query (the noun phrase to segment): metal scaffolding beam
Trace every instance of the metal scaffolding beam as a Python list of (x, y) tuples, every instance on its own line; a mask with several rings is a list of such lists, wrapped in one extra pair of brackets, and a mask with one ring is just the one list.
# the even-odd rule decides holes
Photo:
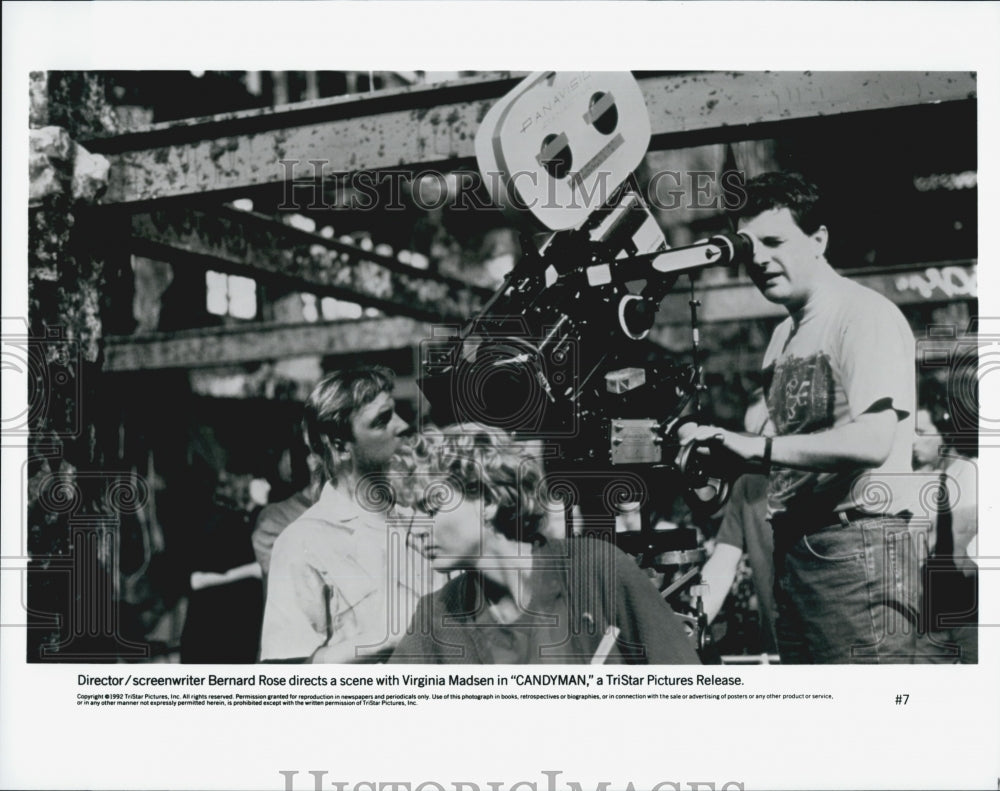
[(401, 317), (367, 320), (311, 323), (295, 325), (249, 325), (234, 327), (203, 329), (138, 336), (113, 336), (104, 339), (104, 371), (109, 372), (135, 372), (165, 369), (210, 367), (316, 355), (320, 356), (408, 348), (418, 345), (423, 339), (431, 337), (431, 325)]
[(193, 256), (202, 264), (249, 277), (280, 277), (284, 283), (305, 292), (350, 300), (399, 315), (428, 320), (464, 319), (474, 313), (490, 295), (490, 290), (469, 285), (458, 280), (415, 269), (390, 258), (285, 225), (263, 216), (224, 208), (211, 213), (174, 207), (131, 216), (132, 252), (173, 262)]
[[(475, 132), (489, 107), (515, 84), (517, 78), (504, 74), (448, 84), (318, 101), (280, 109), (271, 109), (157, 125), (145, 131), (86, 142), (88, 148), (111, 159), (110, 186), (104, 203), (123, 204), (173, 197), (236, 193), (254, 187), (285, 184), (315, 175), (314, 161), (325, 179), (358, 171), (445, 169), (473, 166)], [(975, 97), (976, 75), (967, 72), (935, 73), (887, 72), (778, 72), (756, 73), (702, 72), (639, 77), (652, 123), (655, 148), (669, 148), (671, 136), (701, 133), (707, 142), (730, 127), (964, 100)]]
[[(139, 336), (113, 336), (105, 339), (105, 370), (113, 373), (226, 365), (311, 355), (360, 354), (388, 349), (413, 348), (432, 336), (433, 324), (400, 317), (393, 318), (286, 325), (257, 324), (223, 328), (199, 329)], [(900, 305), (947, 302), (956, 299), (973, 299), (977, 297), (975, 262), (964, 261), (943, 264), (906, 266), (888, 271), (856, 271), (843, 274), (885, 295)], [(702, 304), (698, 316), (703, 323), (740, 321), (783, 315), (783, 309), (764, 300), (752, 283), (742, 281), (729, 284), (716, 284), (699, 289), (698, 296)], [(662, 343), (671, 329), (689, 322), (688, 294), (674, 293), (666, 297), (650, 339)]]
[[(841, 272), (844, 276), (885, 296), (898, 305), (903, 305), (977, 298), (976, 262), (962, 261), (927, 264), (912, 264), (874, 271), (861, 269)], [(752, 283), (744, 279), (727, 283), (719, 283), (698, 287), (699, 320), (706, 323), (729, 321), (738, 321), (788, 315), (783, 307), (766, 300)], [(664, 298), (657, 319), (657, 326), (686, 325), (690, 322), (689, 295), (679, 289)]]

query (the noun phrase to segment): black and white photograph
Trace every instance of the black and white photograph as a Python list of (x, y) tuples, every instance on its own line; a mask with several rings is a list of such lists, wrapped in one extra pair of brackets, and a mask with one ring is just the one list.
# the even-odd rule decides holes
[[(514, 56), (443, 58), (405, 47), (405, 18), (430, 24), (464, 4), (377, 4), (401, 10), (385, 47), (297, 58), (289, 40), (272, 59), (236, 43), (231, 58), (206, 55), (223, 6), (248, 13), (239, 30), (293, 20), (275, 4), (195, 4), (211, 16), (187, 52), (141, 54), (132, 2), (120, 12), (71, 13), (116, 47), (89, 55), (50, 15), (3, 10), (28, 35), (4, 66), (4, 184), (2, 753), (21, 756), (0, 772), (2, 788), (512, 789), (992, 788), (1000, 779), (993, 512), (990, 383), (997, 326), (988, 263), (995, 212), (997, 65), (971, 21), (997, 19), (998, 4), (959, 5), (964, 24), (929, 3), (927, 19), (970, 36), (969, 58), (954, 41), (932, 56), (905, 40), (876, 58), (875, 33), (857, 34), (864, 54), (833, 61), (823, 40), (811, 62), (797, 44), (767, 61), (734, 30), (722, 37), (743, 57), (702, 68), (696, 40), (661, 58), (625, 45), (618, 57)], [(786, 5), (800, 35), (814, 20), (837, 28), (833, 4), (750, 4), (771, 19)], [(47, 734), (76, 764), (120, 734), (107, 765), (59, 771), (42, 757)], [(626, 14), (610, 27), (676, 18), (708, 24), (704, 13), (662, 3), (663, 13)], [(336, 37), (377, 24), (378, 13), (351, 6)], [(486, 38), (487, 18), (468, 12), (460, 28)], [(888, 30), (915, 5), (901, 4), (874, 25)], [(497, 28), (508, 34), (532, 14), (520, 7)], [(331, 4), (315, 4), (317, 21), (340, 21)], [(51, 715), (24, 724), (36, 696)], [(580, 14), (591, 23), (612, 7), (598, 2)], [(152, 3), (167, 32), (182, 20)], [(28, 42), (59, 31), (34, 59)], [(509, 733), (520, 747), (484, 749)], [(753, 10), (718, 3), (744, 22)], [(776, 742), (797, 754), (776, 764)]]
[[(651, 663), (976, 661), (977, 304), (976, 79), (971, 73), (716, 73), (538, 72), (526, 75), (398, 72), (57, 72), (32, 73), (28, 360), (39, 366), (31, 387), (47, 401), (28, 416), (28, 661), (201, 663), (407, 661), (505, 664), (623, 659)], [(879, 168), (880, 188), (857, 195), (858, 175)]]

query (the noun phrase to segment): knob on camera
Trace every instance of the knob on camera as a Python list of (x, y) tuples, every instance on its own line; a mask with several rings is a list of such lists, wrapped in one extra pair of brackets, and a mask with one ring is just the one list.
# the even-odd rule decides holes
[(688, 503), (691, 507), (708, 512), (716, 510), (727, 502), (731, 489), (731, 480), (736, 477), (730, 454), (721, 445), (721, 435), (701, 441), (693, 441), (685, 445), (680, 444), (697, 427), (697, 418), (692, 415), (680, 419), (671, 426), (667, 434), (667, 444), (678, 448), (674, 463), (677, 470), (686, 482)]

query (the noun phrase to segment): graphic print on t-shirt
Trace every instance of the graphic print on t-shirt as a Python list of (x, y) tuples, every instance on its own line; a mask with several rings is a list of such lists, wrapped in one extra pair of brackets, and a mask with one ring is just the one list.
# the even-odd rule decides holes
[[(835, 384), (831, 362), (826, 354), (818, 353), (806, 358), (792, 356), (779, 360), (773, 371), (767, 395), (767, 406), (778, 436), (814, 433), (832, 428), (834, 424)], [(778, 502), (787, 503), (796, 491), (816, 474), (801, 470), (779, 469), (770, 474), (769, 497), (772, 509)]]

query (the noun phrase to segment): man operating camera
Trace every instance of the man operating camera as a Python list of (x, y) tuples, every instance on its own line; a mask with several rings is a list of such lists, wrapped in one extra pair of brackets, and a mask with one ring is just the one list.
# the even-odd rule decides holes
[(910, 662), (914, 657), (915, 620), (919, 599), (919, 560), (909, 522), (911, 505), (903, 485), (911, 468), (915, 387), (914, 339), (905, 318), (888, 299), (838, 274), (826, 260), (828, 230), (816, 187), (797, 174), (767, 173), (746, 183), (747, 201), (739, 213), (740, 229), (755, 236), (753, 262), (747, 265), (751, 279), (767, 300), (783, 306), (789, 314), (776, 328), (764, 355), (763, 367), (769, 419), (764, 436), (744, 435), (715, 427), (690, 424), (681, 433), (682, 446), (693, 445), (703, 463), (734, 464), (742, 470), (769, 471), (768, 511), (775, 538), (776, 591), (779, 613), (777, 633), (783, 663)]

